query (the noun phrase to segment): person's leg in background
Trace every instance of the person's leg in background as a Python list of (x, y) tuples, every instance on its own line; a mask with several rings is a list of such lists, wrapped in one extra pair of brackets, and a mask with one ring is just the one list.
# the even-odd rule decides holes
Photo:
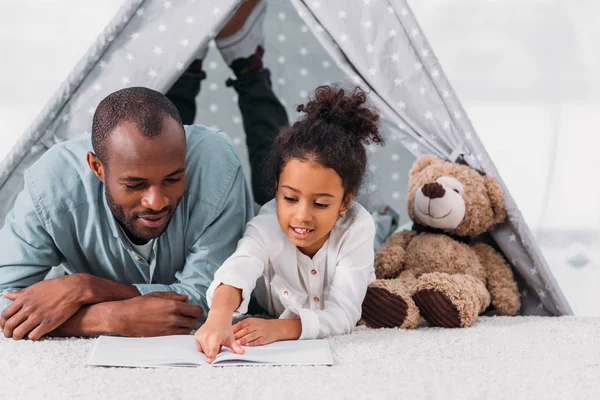
[(179, 112), (184, 125), (191, 125), (194, 121), (196, 113), (196, 97), (200, 91), (201, 81), (205, 79), (206, 75), (202, 68), (202, 62), (206, 55), (208, 50), (208, 45), (197, 54), (197, 58), (190, 65), (167, 92), (166, 95), (173, 103)]
[(251, 168), (251, 176), (252, 188), (255, 202), (261, 206), (273, 198), (273, 194), (269, 189), (274, 182), (270, 182), (271, 175), (266, 173), (265, 164), (276, 137), (282, 128), (287, 127), (289, 123), (285, 108), (273, 92), (270, 77), (270, 71), (263, 66), (262, 59), (264, 52), (264, 39), (263, 26), (267, 3), (263, 0), (246, 0), (240, 7), (215, 38), (216, 44), (223, 58), (233, 71), (237, 80), (229, 79), (226, 84), (233, 87), (238, 95), (238, 105), (242, 116)]

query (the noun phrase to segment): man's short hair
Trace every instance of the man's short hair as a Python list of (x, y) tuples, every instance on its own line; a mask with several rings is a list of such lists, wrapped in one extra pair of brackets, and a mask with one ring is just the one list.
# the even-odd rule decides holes
[(134, 123), (141, 134), (145, 137), (153, 137), (161, 134), (164, 119), (169, 117), (183, 126), (179, 112), (170, 100), (164, 95), (154, 90), (143, 87), (130, 87), (115, 92), (109, 95), (100, 102), (94, 114), (92, 126), (92, 142), (94, 153), (105, 164), (107, 160), (107, 146), (110, 135), (119, 123), (126, 121)]

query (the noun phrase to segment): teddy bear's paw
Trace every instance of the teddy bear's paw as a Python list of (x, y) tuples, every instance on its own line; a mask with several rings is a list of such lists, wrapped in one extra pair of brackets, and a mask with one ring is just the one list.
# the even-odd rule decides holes
[(432, 325), (447, 328), (457, 328), (462, 326), (459, 312), (457, 308), (448, 297), (441, 292), (434, 289), (424, 289), (417, 292), (413, 295), (413, 299), (420, 311), (422, 316)]
[[(385, 287), (375, 285), (371, 285), (368, 289), (362, 307), (362, 319), (366, 325), (372, 328), (390, 328), (399, 327), (407, 329), (413, 329), (417, 326), (419, 315), (417, 307), (409, 296), (403, 296)], [(381, 283), (387, 281), (376, 281)]]
[(362, 318), (370, 328), (389, 328), (401, 326), (405, 319), (407, 314), (407, 304), (401, 297), (393, 294), (386, 289), (374, 287), (369, 287), (362, 305)]

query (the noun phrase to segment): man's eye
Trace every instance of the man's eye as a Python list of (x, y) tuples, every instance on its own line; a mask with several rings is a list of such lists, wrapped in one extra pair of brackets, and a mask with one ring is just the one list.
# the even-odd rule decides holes
[(180, 181), (182, 179), (180, 178), (170, 178), (166, 179), (167, 182), (172, 183), (176, 183)]
[(294, 202), (297, 200), (295, 199), (290, 197), (284, 196), (284, 200), (288, 202)]
[(144, 184), (142, 183), (135, 185), (130, 185), (124, 184), (124, 185), (127, 190), (138, 190), (142, 188)]
[(327, 208), (329, 205), (330, 204), (316, 203), (315, 201), (314, 205), (318, 208)]

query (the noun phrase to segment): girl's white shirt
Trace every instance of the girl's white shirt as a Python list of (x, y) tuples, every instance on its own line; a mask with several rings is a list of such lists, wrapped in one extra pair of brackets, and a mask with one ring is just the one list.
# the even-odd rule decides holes
[(243, 237), (239, 242), (236, 250), (217, 271), (206, 295), (209, 308), (211, 305), (215, 289), (223, 283), (242, 290), (242, 301), (236, 313), (247, 313), (250, 297), (253, 290), (257, 302), (273, 316), (283, 319), (301, 319), (302, 333), (299, 339), (313, 339), (351, 332), (360, 319), (362, 306), (368, 285), (375, 280), (374, 267), (374, 249), (375, 225), (372, 217), (358, 202), (352, 202), (345, 215), (339, 218), (322, 248), (311, 258), (301, 253), (282, 230), (277, 219), (275, 199), (261, 207), (260, 213), (248, 223)]

